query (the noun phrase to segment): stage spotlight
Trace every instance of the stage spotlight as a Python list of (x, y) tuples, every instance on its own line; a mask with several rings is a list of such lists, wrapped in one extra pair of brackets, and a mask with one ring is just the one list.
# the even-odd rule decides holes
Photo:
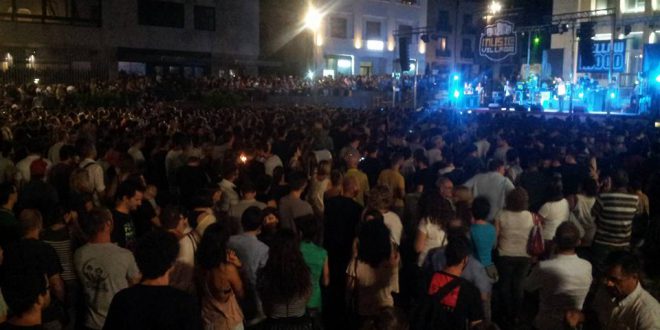
[(580, 92), (578, 95), (579, 98), (582, 99), (584, 98), (584, 93)]
[(658, 83), (660, 83), (660, 74), (656, 76), (655, 81)]
[(453, 77), (453, 79), (454, 81), (458, 81), (460, 77), (458, 74), (455, 74)]
[(616, 97), (616, 93), (612, 92), (611, 94), (610, 92), (610, 97), (611, 99), (615, 99)]
[(455, 99), (461, 98), (460, 97), (460, 91), (458, 90), (454, 90), (453, 95)]

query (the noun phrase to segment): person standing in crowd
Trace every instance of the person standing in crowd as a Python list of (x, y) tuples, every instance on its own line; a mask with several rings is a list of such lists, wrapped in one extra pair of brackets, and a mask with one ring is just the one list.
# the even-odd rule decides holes
[(486, 220), (492, 221), (505, 204), (505, 198), (509, 192), (513, 190), (514, 186), (508, 178), (504, 176), (505, 168), (503, 161), (495, 159), (489, 165), (489, 172), (487, 173), (478, 174), (463, 184), (465, 186), (471, 189), (473, 196), (483, 196), (487, 198), (491, 206), (490, 212)]
[(403, 198), (405, 194), (405, 181), (403, 176), (400, 172), (404, 159), (403, 155), (399, 153), (394, 153), (390, 158), (390, 167), (381, 171), (381, 172), (378, 178), (378, 185), (382, 185), (389, 188), (393, 195), (393, 200), (392, 209), (396, 214), (401, 215), (403, 214)]
[(111, 330), (118, 329), (185, 329), (196, 330), (201, 329), (200, 311), (196, 302), (193, 297), (169, 285), (169, 277), (178, 254), (177, 238), (173, 234), (160, 230), (156, 230), (147, 234), (138, 242), (135, 252), (135, 259), (142, 276), (140, 283), (134, 286), (119, 291), (112, 300), (103, 329)]
[(307, 186), (307, 179), (302, 172), (292, 172), (288, 180), (290, 190), (289, 194), (281, 198), (279, 202), (280, 222), (280, 228), (285, 229), (296, 230), (296, 225), (293, 219), (306, 215), (315, 214), (310, 204), (301, 198), (304, 191)]
[(392, 242), (396, 245), (397, 249), (401, 244), (401, 240), (403, 232), (403, 226), (400, 217), (395, 213), (391, 211), (391, 209), (393, 202), (393, 194), (389, 187), (384, 185), (379, 185), (372, 189), (368, 199), (368, 203), (367, 204), (369, 208), (379, 211), (383, 216), (384, 222), (390, 231)]
[(485, 220), (490, 210), (490, 205), (488, 201), (485, 197), (478, 196), (473, 202), (471, 207), (471, 211), (473, 222), (470, 228), (470, 235), (475, 258), (484, 266), (488, 275), (493, 282), (497, 282), (499, 278), (497, 271), (492, 258), (492, 252), (497, 246), (497, 237), (496, 228), (490, 223)]
[(483, 307), (479, 290), (471, 283), (465, 280), (460, 277), (467, 266), (470, 250), (469, 243), (465, 237), (457, 236), (450, 239), (444, 252), (446, 259), (446, 264), (442, 271), (433, 274), (427, 293), (429, 295), (434, 295), (444, 287), (450, 285), (457, 281), (457, 286), (446, 294), (440, 301), (440, 305), (448, 309), (449, 313), (446, 325), (448, 329), (459, 329), (472, 328), (484, 321), (484, 314)]
[(320, 223), (314, 216), (310, 215), (297, 219), (298, 227), (301, 239), (300, 248), (304, 260), (308, 267), (311, 274), (312, 282), (312, 292), (307, 307), (311, 317), (313, 318), (316, 324), (321, 325), (322, 300), (321, 293), (321, 286), (328, 287), (330, 280), (328, 254), (326, 250), (314, 243), (317, 240), (320, 233)]
[(527, 251), (527, 245), (531, 230), (534, 225), (532, 214), (528, 211), (528, 197), (526, 191), (522, 188), (516, 188), (507, 194), (505, 208), (497, 216), (495, 222), (497, 237), (498, 257), (496, 264), (499, 276), (499, 292), (502, 303), (499, 307), (503, 310), (502, 316), (503, 320), (512, 324), (519, 322), (522, 305), (522, 300), (524, 291), (522, 283), (531, 266), (531, 259)]
[(390, 230), (384, 224), (381, 213), (374, 213), (377, 218), (363, 222), (358, 234), (357, 254), (349, 264), (346, 271), (348, 296), (354, 300), (356, 310), (354, 312), (362, 318), (368, 318), (376, 316), (383, 307), (394, 307), (394, 300), (392, 294), (393, 282), (398, 278), (396, 274), (400, 260), (398, 253), (392, 246)]
[(595, 218), (596, 232), (592, 246), (593, 260), (594, 265), (600, 273), (603, 269), (603, 263), (608, 254), (613, 251), (629, 249), (632, 235), (632, 222), (636, 214), (638, 205), (638, 196), (628, 192), (628, 176), (625, 171), (619, 170), (612, 176), (612, 191), (603, 193), (598, 196), (594, 205), (592, 212)]
[(261, 210), (257, 207), (249, 207), (243, 214), (241, 221), (244, 233), (236, 235), (230, 237), (227, 244), (228, 248), (234, 251), (243, 265), (240, 270), (242, 278), (246, 279), (244, 284), (245, 288), (245, 296), (241, 303), (241, 307), (244, 314), (247, 326), (251, 326), (257, 324), (265, 318), (262, 307), (262, 303), (257, 292), (257, 274), (266, 264), (269, 254), (269, 247), (257, 239), (263, 224), (261, 216)]
[(379, 175), (383, 169), (383, 166), (379, 157), (379, 149), (377, 144), (371, 144), (367, 145), (366, 150), (366, 156), (363, 160), (359, 162), (359, 169), (367, 175), (368, 179), (369, 186), (375, 186), (377, 183)]
[(307, 195), (307, 200), (312, 207), (316, 215), (322, 215), (324, 211), (324, 196), (331, 186), (330, 181), (330, 176), (332, 169), (331, 162), (327, 160), (322, 160), (318, 165), (315, 172), (312, 176), (310, 186)]
[(94, 203), (97, 207), (101, 205), (101, 200), (105, 198), (105, 194), (106, 190), (104, 169), (96, 161), (98, 155), (96, 148), (93, 142), (86, 139), (80, 139), (76, 144), (79, 156), (81, 160), (79, 164), (79, 167), (87, 172), (87, 175), (94, 199)]
[(199, 241), (196, 232), (190, 229), (187, 217), (182, 213), (181, 209), (175, 206), (168, 206), (163, 210), (161, 218), (161, 230), (167, 231), (175, 236), (179, 245), (178, 254), (173, 269), (169, 274), (169, 286), (191, 294), (195, 293), (194, 279), (195, 259), (195, 252)]
[(243, 213), (247, 208), (255, 206), (262, 210), (266, 208), (266, 204), (256, 200), (257, 193), (255, 185), (251, 181), (247, 181), (242, 184), (240, 188), (242, 196), (241, 200), (237, 204), (230, 206), (229, 210), (228, 215), (232, 221), (239, 223)]
[(113, 225), (112, 213), (106, 209), (96, 208), (88, 213), (85, 218), (81, 221), (83, 230), (88, 238), (88, 242), (76, 251), (73, 258), (75, 270), (83, 289), (85, 303), (84, 314), (84, 326), (88, 329), (99, 330), (103, 328), (113, 296), (121, 290), (138, 283), (141, 276), (133, 255), (129, 250), (120, 247), (112, 243), (111, 236)]
[(267, 319), (263, 325), (263, 329), (287, 329), (295, 326), (300, 327), (311, 327), (312, 322), (306, 315), (306, 307), (313, 292), (312, 279), (312, 274), (306, 263), (300, 250), (300, 243), (296, 235), (288, 229), (284, 229), (278, 232), (273, 242), (273, 248), (269, 250), (268, 261), (258, 273), (257, 285), (259, 294), (263, 302), (263, 307)]
[(48, 174), (48, 182), (55, 187), (60, 202), (66, 204), (70, 204), (70, 177), (76, 167), (74, 158), (75, 154), (75, 148), (70, 145), (63, 145), (59, 150), (59, 162), (54, 164)]
[(137, 239), (136, 235), (135, 226), (131, 214), (134, 211), (141, 205), (145, 188), (140, 184), (134, 180), (126, 180), (119, 185), (115, 198), (116, 200), (115, 207), (112, 211), (113, 222), (112, 241), (116, 243), (121, 247), (133, 250)]
[(203, 236), (196, 257), (196, 262), (199, 270), (199, 274), (196, 284), (198, 288), (202, 306), (202, 317), (205, 328), (236, 330), (243, 329), (243, 322), (244, 316), (237, 299), (244, 299), (245, 290), (239, 269), (242, 265), (234, 253), (227, 249), (227, 241), (229, 237), (226, 229), (221, 223), (214, 223), (208, 227)]
[(9, 243), (17, 240), (20, 236), (19, 224), (13, 212), (13, 209), (18, 200), (18, 193), (16, 187), (10, 183), (7, 182), (0, 184), (0, 247), (6, 248)]
[(591, 178), (586, 178), (583, 182), (579, 191), (576, 195), (576, 202), (571, 214), (570, 218), (580, 231), (581, 242), (581, 246), (586, 248), (591, 247), (596, 230), (595, 220), (593, 216), (592, 211), (594, 205), (598, 194), (598, 186), (596, 181)]
[(422, 216), (417, 229), (415, 241), (415, 252), (419, 253), (416, 266), (421, 267), (425, 260), (429, 251), (435, 248), (444, 247), (447, 243), (446, 229), (447, 229), (450, 221), (454, 219), (455, 213), (448, 200), (440, 199), (438, 201), (430, 203)]
[[(31, 177), (31, 165), (34, 161), (39, 159), (43, 160), (46, 164), (46, 169), (50, 168), (52, 164), (48, 159), (43, 159), (40, 152), (40, 148), (33, 140), (31, 143), (26, 145), (28, 155), (24, 158), (16, 163), (16, 176), (15, 181), (18, 187), (22, 189), (22, 186), (30, 181)], [(44, 169), (44, 173), (46, 172)]]
[(43, 320), (42, 316), (45, 309), (50, 305), (51, 299), (48, 281), (42, 272), (35, 268), (29, 267), (9, 271), (5, 271), (0, 282), (0, 286), (2, 286), (2, 294), (12, 314), (6, 321), (0, 324), (0, 330), (36, 330), (43, 329)]
[(229, 212), (230, 207), (238, 203), (239, 201), (239, 197), (235, 183), (237, 181), (239, 172), (235, 164), (230, 162), (224, 165), (223, 164), (222, 177), (222, 181), (219, 183), (222, 193), (221, 205), (220, 210), (224, 212)]
[(53, 304), (43, 310), (42, 322), (47, 326), (59, 329), (63, 326), (62, 321), (65, 316), (58, 312), (57, 306), (61, 306), (62, 303), (66, 301), (66, 292), (64, 283), (61, 275), (63, 270), (58, 258), (57, 254), (54, 248), (41, 240), (39, 235), (43, 228), (43, 219), (38, 210), (32, 209), (24, 209), (19, 216), (19, 224), (22, 235), (21, 239), (9, 245), (4, 253), (4, 258), (2, 266), (4, 272), (22, 271), (28, 268), (37, 270), (43, 276), (47, 279), (50, 291), (56, 299), (53, 300), (57, 305)]
[(561, 178), (561, 175), (555, 175), (548, 187), (548, 199), (539, 210), (538, 214), (543, 218), (542, 230), (543, 238), (546, 242), (546, 249), (551, 249), (552, 243), (556, 230), (559, 226), (561, 224), (569, 219), (570, 213), (570, 209), (568, 201), (563, 197), (563, 186)]
[(555, 255), (552, 259), (540, 262), (525, 280), (524, 284), (526, 291), (540, 291), (540, 306), (533, 325), (540, 330), (546, 330), (562, 329), (566, 310), (581, 310), (592, 282), (592, 268), (589, 262), (578, 257), (575, 250), (580, 241), (578, 228), (572, 222), (565, 222), (557, 227), (554, 237)]
[(365, 206), (366, 197), (364, 197), (369, 195), (370, 189), (369, 179), (365, 173), (358, 169), (358, 167), (360, 156), (358, 153), (350, 152), (344, 158), (346, 162), (347, 169), (344, 175), (345, 178), (354, 177), (359, 186), (358, 193), (355, 199), (360, 205)]
[(41, 158), (33, 161), (30, 165), (30, 180), (22, 188), (19, 194), (18, 202), (16, 206), (18, 210), (25, 209), (36, 209), (50, 221), (50, 217), (54, 216), (59, 201), (56, 189), (50, 184), (45, 181), (48, 164)]

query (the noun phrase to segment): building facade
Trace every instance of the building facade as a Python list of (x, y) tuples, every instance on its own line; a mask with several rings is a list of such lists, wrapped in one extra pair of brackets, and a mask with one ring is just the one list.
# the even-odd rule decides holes
[[(615, 72), (614, 77), (622, 87), (628, 87), (633, 86), (637, 80), (637, 73), (643, 70), (644, 55), (643, 50), (645, 44), (655, 44), (660, 34), (660, 0), (554, 0), (553, 15), (590, 11), (597, 11), (592, 19), (595, 23), (593, 40), (606, 42), (610, 40), (614, 30), (614, 41), (625, 41), (625, 54), (622, 72)], [(561, 75), (565, 80), (574, 79), (581, 75), (578, 69), (578, 43), (573, 31), (577, 26), (568, 25), (568, 33), (558, 34), (553, 34), (551, 44), (553, 54), (557, 54), (562, 60), (557, 65), (561, 66)], [(603, 81), (608, 79), (609, 72), (605, 73), (591, 73), (592, 78)], [(614, 9), (614, 20), (609, 17), (599, 17), (608, 8)]]
[(233, 69), (256, 73), (259, 53), (259, 0), (224, 1), (218, 0), (169, 0), (163, 1), (127, 0), (0, 0), (0, 47), (3, 71), (7, 72), (13, 69), (25, 68), (43, 72), (47, 71), (96, 72), (111, 77), (115, 76), (121, 71), (140, 74), (178, 74), (189, 76), (217, 73), (221, 70)]
[(477, 47), (481, 24), (485, 10), (485, 2), (478, 0), (431, 0), (429, 4), (428, 25), (431, 30), (427, 45), (426, 59), (432, 74), (446, 75), (452, 72), (461, 72), (465, 78), (474, 75), (478, 69), (475, 60), (478, 55)]
[(411, 72), (421, 72), (425, 66), (426, 45), (419, 39), (420, 35), (412, 32), (426, 26), (428, 0), (344, 0), (342, 1), (323, 1), (318, 4), (320, 9), (324, 14), (323, 24), (315, 36), (315, 45), (319, 50), (314, 54), (316, 63), (325, 74), (348, 74), (368, 76), (373, 75), (390, 74), (401, 69), (399, 62), (399, 36), (406, 36)]

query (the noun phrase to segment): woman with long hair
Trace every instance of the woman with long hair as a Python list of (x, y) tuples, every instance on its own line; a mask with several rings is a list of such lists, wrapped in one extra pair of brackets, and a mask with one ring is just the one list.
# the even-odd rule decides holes
[(447, 239), (445, 229), (448, 228), (449, 222), (453, 220), (455, 216), (454, 212), (449, 201), (439, 197), (435, 203), (430, 203), (426, 209), (422, 217), (418, 226), (415, 241), (415, 250), (419, 255), (417, 264), (420, 268), (422, 266), (429, 250), (446, 245)]
[(290, 230), (286, 229), (279, 231), (272, 241), (272, 245), (269, 250), (269, 255), (267, 263), (257, 274), (257, 287), (267, 319), (264, 324), (263, 329), (310, 329), (312, 325), (311, 319), (306, 316), (306, 307), (312, 293), (311, 273), (300, 250), (300, 242), (296, 234)]
[(222, 223), (212, 223), (206, 229), (196, 253), (196, 263), (198, 271), (197, 280), (198, 292), (201, 299), (202, 311), (202, 318), (206, 329), (243, 330), (243, 314), (237, 300), (244, 296), (243, 284), (239, 272), (240, 262), (233, 252), (227, 249), (226, 244), (229, 237), (228, 230)]
[[(564, 198), (563, 189), (562, 178), (560, 174), (555, 174), (547, 188), (547, 195), (548, 197), (546, 201), (539, 210), (539, 214), (543, 219), (543, 228), (542, 232), (544, 240), (549, 243), (553, 240), (557, 228), (562, 223), (568, 220), (570, 215), (570, 209), (569, 204), (566, 198)], [(546, 246), (546, 251), (549, 250)]]
[(307, 201), (311, 204), (314, 211), (318, 216), (322, 216), (324, 212), (324, 195), (329, 188), (331, 188), (330, 179), (331, 169), (332, 171), (331, 162), (327, 160), (322, 160), (316, 168), (315, 172), (311, 177), (309, 191), (307, 197)]
[(497, 237), (497, 248), (499, 255), (496, 264), (499, 275), (500, 293), (504, 315), (503, 320), (514, 323), (521, 310), (523, 294), (523, 288), (522, 283), (528, 272), (531, 265), (531, 259), (527, 251), (527, 245), (530, 232), (534, 224), (533, 215), (528, 210), (528, 194), (524, 188), (518, 187), (508, 193), (505, 199), (505, 207), (496, 215), (495, 222)]

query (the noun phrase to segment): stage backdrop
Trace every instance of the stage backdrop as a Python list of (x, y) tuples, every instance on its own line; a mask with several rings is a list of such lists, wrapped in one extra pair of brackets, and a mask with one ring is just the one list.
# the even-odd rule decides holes
[(644, 44), (644, 71), (647, 72), (652, 73), (660, 71), (660, 44)]
[[(595, 66), (586, 66), (582, 65), (582, 58), (578, 54), (578, 72), (601, 73), (605, 73), (609, 72), (610, 64), (610, 40), (606, 41), (593, 41), (593, 52), (596, 62)], [(625, 62), (626, 40), (614, 40), (613, 65), (613, 72), (625, 72)]]

